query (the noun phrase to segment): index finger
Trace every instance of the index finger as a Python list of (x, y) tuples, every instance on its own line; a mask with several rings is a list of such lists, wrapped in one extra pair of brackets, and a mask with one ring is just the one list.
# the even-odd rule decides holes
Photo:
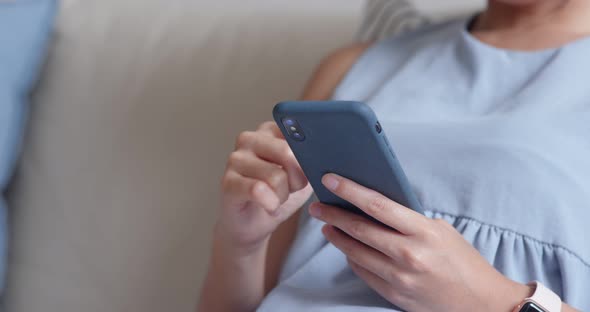
[(370, 216), (406, 235), (415, 235), (426, 226), (426, 217), (393, 201), (381, 194), (358, 184), (350, 180), (335, 174), (325, 174), (322, 179), (322, 184), (336, 195), (349, 202), (363, 211)]
[(271, 121), (269, 121), (262, 123), (258, 128), (258, 130), (269, 134), (275, 137), (280, 139), (284, 139), (284, 136), (279, 128), (275, 122)]

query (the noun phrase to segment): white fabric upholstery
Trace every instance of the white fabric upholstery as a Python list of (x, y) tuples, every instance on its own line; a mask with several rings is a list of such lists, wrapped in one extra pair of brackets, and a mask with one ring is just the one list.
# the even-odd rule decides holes
[[(7, 312), (131, 312), (193, 311), (208, 255), (210, 233), (217, 204), (219, 178), (236, 133), (271, 118), (270, 111), (276, 101), (296, 98), (315, 65), (325, 53), (351, 41), (359, 24), (363, 1), (322, 0), (252, 0), (166, 0), (64, 0), (53, 49), (35, 99), (26, 147), (11, 194), (13, 233), (10, 274), (5, 302)], [(435, 15), (455, 10), (460, 1), (419, 0), (416, 5)]]
[[(428, 0), (410, 0), (418, 10), (426, 15), (430, 18), (435, 21), (445, 20), (450, 18), (467, 14), (480, 10), (485, 6), (486, 0), (448, 0), (444, 1)], [(384, 0), (387, 1), (398, 1), (396, 0)]]
[(473, 1), (457, 0), (440, 2), (424, 1), (400, 0), (367, 0), (362, 24), (358, 34), (358, 39), (364, 41), (377, 40), (401, 33), (413, 30), (423, 26), (459, 16), (471, 14), (483, 8), (486, 2), (482, 0)]
[(210, 233), (217, 204), (219, 178), (238, 131), (255, 127), (259, 122), (270, 119), (272, 106), (279, 100), (297, 98), (305, 81), (320, 58), (331, 50), (351, 41), (357, 28), (362, 1), (218, 0), (111, 0), (91, 1), (65, 1), (58, 24), (56, 40), (33, 108), (27, 144), (12, 192), (13, 247), (6, 301), (6, 312), (132, 312), (193, 311), (208, 255)]

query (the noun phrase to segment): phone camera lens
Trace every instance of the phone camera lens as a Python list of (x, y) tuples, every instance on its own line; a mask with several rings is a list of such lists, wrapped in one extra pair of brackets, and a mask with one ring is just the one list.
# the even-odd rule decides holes
[(295, 121), (292, 119), (285, 119), (285, 122), (284, 120), (285, 125), (289, 126), (293, 126), (295, 125)]
[(375, 128), (377, 132), (377, 133), (381, 133), (382, 132), (382, 128), (379, 122), (377, 122), (375, 126)]
[(303, 141), (305, 138), (303, 134), (299, 132), (293, 132), (292, 134), (293, 138), (299, 141)]

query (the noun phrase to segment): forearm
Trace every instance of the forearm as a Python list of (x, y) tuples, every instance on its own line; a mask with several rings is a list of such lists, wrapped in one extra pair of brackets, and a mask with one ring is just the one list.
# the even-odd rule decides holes
[(577, 310), (570, 306), (564, 303), (563, 302), (562, 308), (562, 312), (579, 312), (581, 311)]
[(245, 255), (224, 243), (220, 237), (215, 237), (213, 244), (212, 255), (210, 259), (209, 269), (203, 286), (197, 312), (216, 311), (222, 312), (227, 311), (252, 311), (256, 309), (265, 295), (265, 261), (268, 242), (256, 250)]

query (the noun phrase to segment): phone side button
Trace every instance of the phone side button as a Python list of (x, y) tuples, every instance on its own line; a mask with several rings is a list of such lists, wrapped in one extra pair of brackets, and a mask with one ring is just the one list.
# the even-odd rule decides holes
[(383, 139), (389, 151), (389, 153), (393, 156), (394, 160), (396, 157), (386, 137), (384, 135)]

